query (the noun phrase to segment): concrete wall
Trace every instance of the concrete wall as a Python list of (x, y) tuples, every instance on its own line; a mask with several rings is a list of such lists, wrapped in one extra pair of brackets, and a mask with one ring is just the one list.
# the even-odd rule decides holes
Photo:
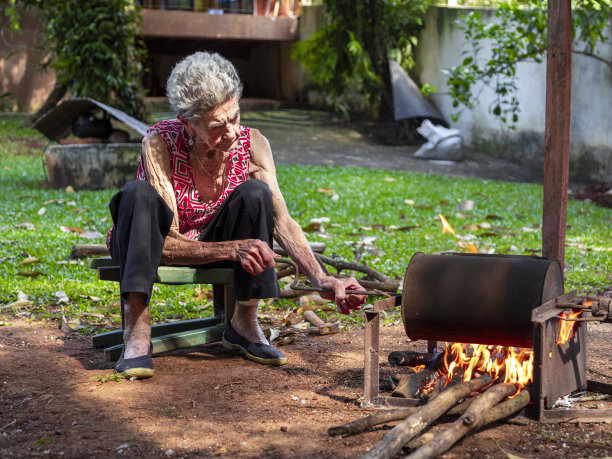
[(0, 78), (0, 95), (8, 93), (6, 97), (0, 98), (0, 110), (27, 112), (33, 112), (43, 104), (55, 81), (54, 72), (41, 72), (39, 64), (45, 57), (37, 48), (44, 39), (42, 28), (38, 15), (34, 13), (28, 13), (22, 23), (22, 34), (11, 32), (8, 20), (4, 15), (0, 13)]
[[(451, 126), (461, 130), (466, 144), (492, 154), (513, 159), (532, 166), (542, 167), (544, 153), (546, 63), (523, 63), (518, 66), (517, 77), (518, 95), (521, 110), (515, 132), (504, 129), (490, 111), (494, 94), (491, 89), (483, 88), (478, 97), (479, 105), (473, 110), (464, 109), (457, 123), (450, 122), (450, 115), (458, 112), (459, 108), (453, 107), (447, 85), (444, 70), (460, 64), (464, 57), (461, 52), (469, 48), (456, 22), (462, 14), (468, 14), (472, 9), (441, 7), (432, 7), (423, 21), (425, 25), (416, 52), (417, 69), (414, 76), (419, 84), (429, 83), (437, 87), (438, 91), (431, 96), (431, 100), (447, 118)], [(570, 140), (571, 144), (570, 176), (573, 180), (586, 181), (612, 181), (612, 130), (610, 126), (610, 112), (612, 105), (612, 72), (605, 64), (592, 58), (572, 54), (572, 103)], [(612, 61), (612, 46), (609, 42), (598, 48), (603, 57)], [(488, 22), (495, 21), (495, 9), (483, 9), (483, 19)], [(477, 86), (474, 93), (481, 91)]]

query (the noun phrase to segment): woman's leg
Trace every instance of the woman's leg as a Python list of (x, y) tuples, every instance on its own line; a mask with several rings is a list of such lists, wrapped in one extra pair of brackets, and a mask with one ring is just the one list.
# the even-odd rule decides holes
[(150, 346), (150, 328), (148, 307), (165, 240), (173, 218), (172, 211), (151, 185), (143, 181), (130, 181), (111, 200), (109, 206), (114, 225), (111, 235), (110, 247), (112, 258), (120, 264), (120, 293), (124, 302), (124, 359), (133, 358), (147, 354)]
[[(267, 243), (272, 247), (273, 239), (273, 210), (271, 193), (267, 185), (260, 180), (252, 179), (239, 185), (229, 196), (208, 224), (200, 236), (200, 240), (208, 242), (230, 240), (259, 239)], [(281, 296), (274, 268), (270, 268), (258, 275), (251, 275), (241, 267), (239, 263), (232, 263), (235, 270), (235, 284), (237, 303), (231, 323), (236, 332), (252, 342), (268, 344), (259, 326), (257, 318), (259, 298), (271, 298)]]

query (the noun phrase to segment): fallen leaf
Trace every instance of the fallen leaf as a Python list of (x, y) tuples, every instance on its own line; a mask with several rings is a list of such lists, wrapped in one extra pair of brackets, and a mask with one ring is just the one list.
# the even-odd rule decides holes
[(303, 232), (320, 232), (324, 231), (324, 226), (319, 223), (310, 223), (310, 224), (306, 226), (301, 228)]
[(281, 321), (286, 325), (284, 326), (289, 326), (297, 324), (301, 322), (302, 320), (296, 313), (292, 312), (291, 312)]
[(490, 214), (485, 217), (485, 219), (490, 220), (504, 220), (504, 218), (497, 215)]
[(41, 261), (37, 258), (31, 257), (28, 257), (21, 261), (19, 264), (20, 265), (31, 264), (38, 263)]
[(86, 230), (84, 230), (80, 228), (72, 227), (60, 226), (60, 230), (67, 233), (71, 232), (82, 233)]
[(106, 237), (99, 232), (97, 231), (84, 231), (82, 232), (81, 232), (80, 236), (87, 239), (97, 239), (104, 238)]
[(404, 200), (404, 203), (408, 205), (413, 206), (415, 203), (415, 201), (411, 199), (408, 199)]
[(535, 232), (538, 230), (533, 228), (527, 227), (522, 227), (521, 230), (525, 232)]
[(68, 193), (74, 193), (75, 191), (75, 189), (70, 185), (69, 185), (65, 187), (64, 191)]
[(67, 303), (70, 301), (68, 297), (64, 291), (57, 291), (53, 294), (55, 295), (55, 300), (56, 304)]
[(471, 242), (463, 241), (459, 240), (461, 241), (457, 241), (457, 246), (462, 249), (470, 253), (479, 253), (478, 247), (473, 243)]
[(88, 299), (94, 302), (102, 301), (101, 300), (101, 298), (93, 296), (87, 295), (80, 295), (81, 298)]
[(499, 233), (492, 231), (488, 232), (484, 232), (479, 234), (479, 237), (499, 237), (500, 235)]
[(465, 200), (467, 201), (460, 202), (457, 206), (456, 208), (459, 210), (468, 211), (470, 211), (474, 209), (474, 202), (471, 200)]
[(23, 222), (16, 225), (15, 224), (15, 228), (30, 230), (36, 230), (35, 226), (32, 223), (28, 222)]
[(427, 204), (415, 204), (414, 207), (420, 209), (431, 209), (431, 206)]
[(333, 189), (328, 188), (324, 187), (318, 187), (317, 190), (319, 192), (327, 194), (331, 196), (332, 195), (337, 194), (335, 190)]
[(80, 318), (75, 318), (68, 320), (62, 315), (62, 320), (60, 328), (64, 333), (72, 333), (84, 328), (86, 328), (81, 322)]
[(29, 277), (34, 278), (45, 275), (43, 272), (39, 271), (19, 271), (17, 274), (24, 277)]
[(81, 318), (84, 316), (92, 317), (100, 319), (104, 319), (105, 317), (105, 315), (99, 313), (87, 312), (83, 312), (85, 313), (80, 313), (79, 316)]
[(383, 180), (387, 182), (392, 182), (396, 181), (396, 179), (392, 177), (384, 177)]
[(479, 229), (478, 225), (473, 223), (467, 223), (469, 224), (465, 224), (460, 227), (462, 230), (469, 231), (475, 231)]
[(394, 231), (409, 231), (414, 229), (419, 228), (419, 225), (410, 225), (408, 226), (404, 226), (397, 228), (394, 229)]
[(37, 212), (38, 215), (41, 216), (45, 214), (46, 213), (46, 209), (45, 207), (41, 207)]
[(33, 302), (28, 300), (20, 299), (19, 300), (4, 306), (0, 306), (0, 309), (16, 309), (27, 308), (33, 306)]

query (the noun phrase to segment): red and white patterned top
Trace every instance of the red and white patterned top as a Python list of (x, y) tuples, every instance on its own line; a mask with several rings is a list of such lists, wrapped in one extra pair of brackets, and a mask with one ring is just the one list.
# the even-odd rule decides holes
[[(240, 125), (240, 134), (237, 146), (230, 151), (228, 176), (224, 190), (217, 200), (205, 202), (201, 200), (194, 183), (192, 168), (188, 151), (188, 145), (183, 126), (178, 119), (162, 121), (150, 128), (147, 132), (156, 131), (167, 145), (172, 171), (173, 184), (178, 210), (179, 232), (192, 239), (196, 239), (230, 193), (240, 184), (248, 179), (250, 159), (250, 128)], [(137, 180), (147, 181), (141, 149), (141, 155), (138, 166)], [(110, 241), (110, 229), (107, 238), (107, 246)]]

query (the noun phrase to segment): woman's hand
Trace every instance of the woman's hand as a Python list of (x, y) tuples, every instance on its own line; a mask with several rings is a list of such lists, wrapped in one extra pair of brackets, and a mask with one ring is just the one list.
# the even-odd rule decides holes
[(236, 245), (234, 260), (240, 262), (242, 267), (250, 274), (255, 275), (262, 273), (267, 268), (273, 268), (277, 265), (275, 259), (279, 257), (273, 251), (266, 243), (258, 239), (247, 239), (234, 241)]
[(318, 293), (322, 298), (335, 301), (339, 312), (346, 315), (350, 314), (350, 311), (359, 309), (366, 301), (367, 297), (366, 295), (351, 294), (346, 295), (346, 290), (364, 290), (357, 281), (355, 278), (336, 278), (329, 276), (325, 276), (319, 282), (317, 287), (330, 290), (333, 292), (324, 292)]

